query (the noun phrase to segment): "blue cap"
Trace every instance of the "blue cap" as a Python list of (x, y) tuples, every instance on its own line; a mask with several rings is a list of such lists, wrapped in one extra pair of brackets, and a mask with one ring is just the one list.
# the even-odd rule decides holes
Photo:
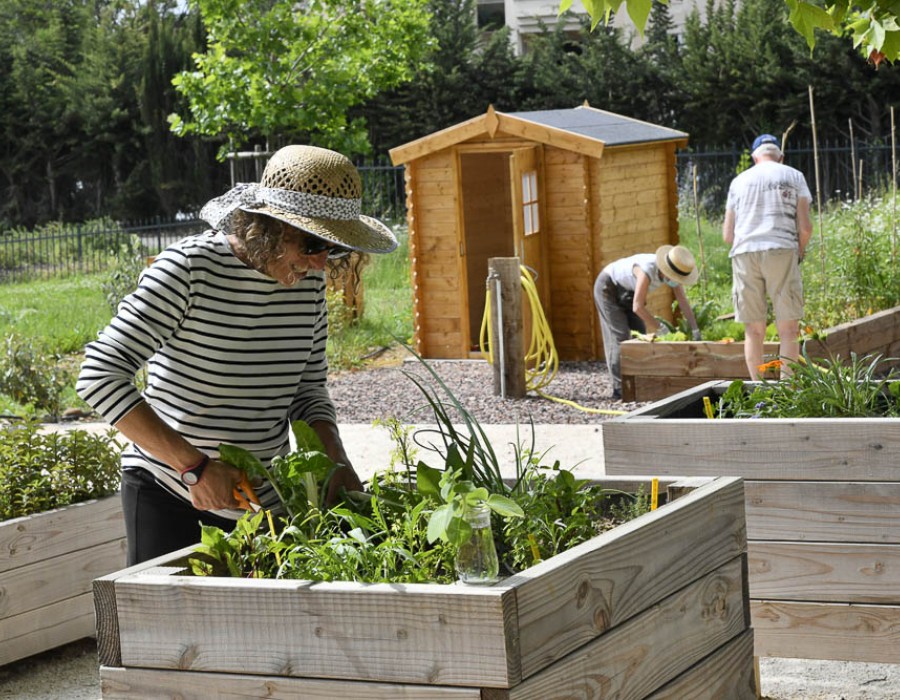
[(780, 147), (780, 143), (778, 139), (773, 135), (769, 134), (762, 134), (755, 139), (752, 144), (751, 153), (761, 146), (767, 144), (773, 144)]

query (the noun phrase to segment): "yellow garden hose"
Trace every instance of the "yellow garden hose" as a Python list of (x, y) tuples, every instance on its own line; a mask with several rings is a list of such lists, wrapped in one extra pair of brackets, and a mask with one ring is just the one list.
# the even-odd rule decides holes
[[(626, 411), (583, 407), (575, 402), (550, 395), (540, 391), (552, 381), (558, 370), (559, 360), (549, 324), (544, 313), (533, 277), (525, 266), (520, 266), (523, 291), (528, 300), (531, 312), (532, 328), (530, 343), (525, 355), (526, 367), (534, 367), (526, 370), (526, 390), (533, 391), (543, 398), (563, 404), (588, 413), (615, 415), (624, 415)], [(489, 285), (486, 292), (486, 300), (479, 341), (482, 357), (493, 366), (493, 346), (491, 315), (491, 291)]]

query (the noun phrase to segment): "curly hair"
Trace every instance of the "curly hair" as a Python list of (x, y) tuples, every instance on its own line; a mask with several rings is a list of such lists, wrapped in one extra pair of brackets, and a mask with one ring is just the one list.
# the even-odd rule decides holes
[[(289, 224), (260, 213), (251, 213), (238, 210), (234, 213), (229, 233), (237, 238), (244, 254), (254, 268), (264, 272), (285, 254), (284, 245), (284, 230)], [(364, 254), (355, 252), (349, 256), (334, 260), (329, 258), (326, 264), (329, 276), (336, 280), (343, 272), (352, 268), (358, 270), (369, 257)], [(303, 233), (302, 229), (291, 227)]]

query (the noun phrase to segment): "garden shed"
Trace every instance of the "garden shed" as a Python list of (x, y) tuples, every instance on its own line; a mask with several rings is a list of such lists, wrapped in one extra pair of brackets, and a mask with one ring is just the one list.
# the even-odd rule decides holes
[[(467, 358), (477, 353), (484, 308), (488, 260), (493, 257), (517, 257), (531, 269), (561, 360), (582, 360), (603, 358), (601, 335), (592, 297), (592, 284), (604, 265), (622, 256), (655, 250), (659, 245), (678, 242), (676, 151), (687, 144), (688, 134), (584, 105), (573, 109), (504, 113), (490, 107), (484, 114), (390, 150), (392, 161), (406, 167), (407, 213), (414, 294), (415, 349), (426, 358)], [(655, 314), (670, 317), (672, 293), (666, 288), (653, 292), (650, 305)]]

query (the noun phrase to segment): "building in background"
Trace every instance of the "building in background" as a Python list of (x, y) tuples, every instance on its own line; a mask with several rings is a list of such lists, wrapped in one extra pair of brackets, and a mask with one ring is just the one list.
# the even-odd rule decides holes
[[(528, 36), (540, 33), (542, 25), (552, 29), (560, 19), (558, 13), (560, 2), (556, 0), (477, 0), (477, 16), (478, 26), (483, 29), (509, 27), (511, 41), (517, 56), (527, 52)], [(669, 9), (673, 22), (673, 32), (677, 37), (682, 35), (687, 17), (696, 6), (703, 17), (705, 14), (706, 4), (697, 0), (669, 0)], [(572, 35), (573, 40), (578, 37), (581, 27), (581, 18), (588, 17), (581, 0), (573, 0), (571, 10), (562, 19), (565, 23), (565, 31)], [(613, 26), (620, 28), (626, 38), (630, 37), (633, 49), (641, 44), (641, 38), (630, 18), (623, 2), (620, 13), (613, 18)]]

